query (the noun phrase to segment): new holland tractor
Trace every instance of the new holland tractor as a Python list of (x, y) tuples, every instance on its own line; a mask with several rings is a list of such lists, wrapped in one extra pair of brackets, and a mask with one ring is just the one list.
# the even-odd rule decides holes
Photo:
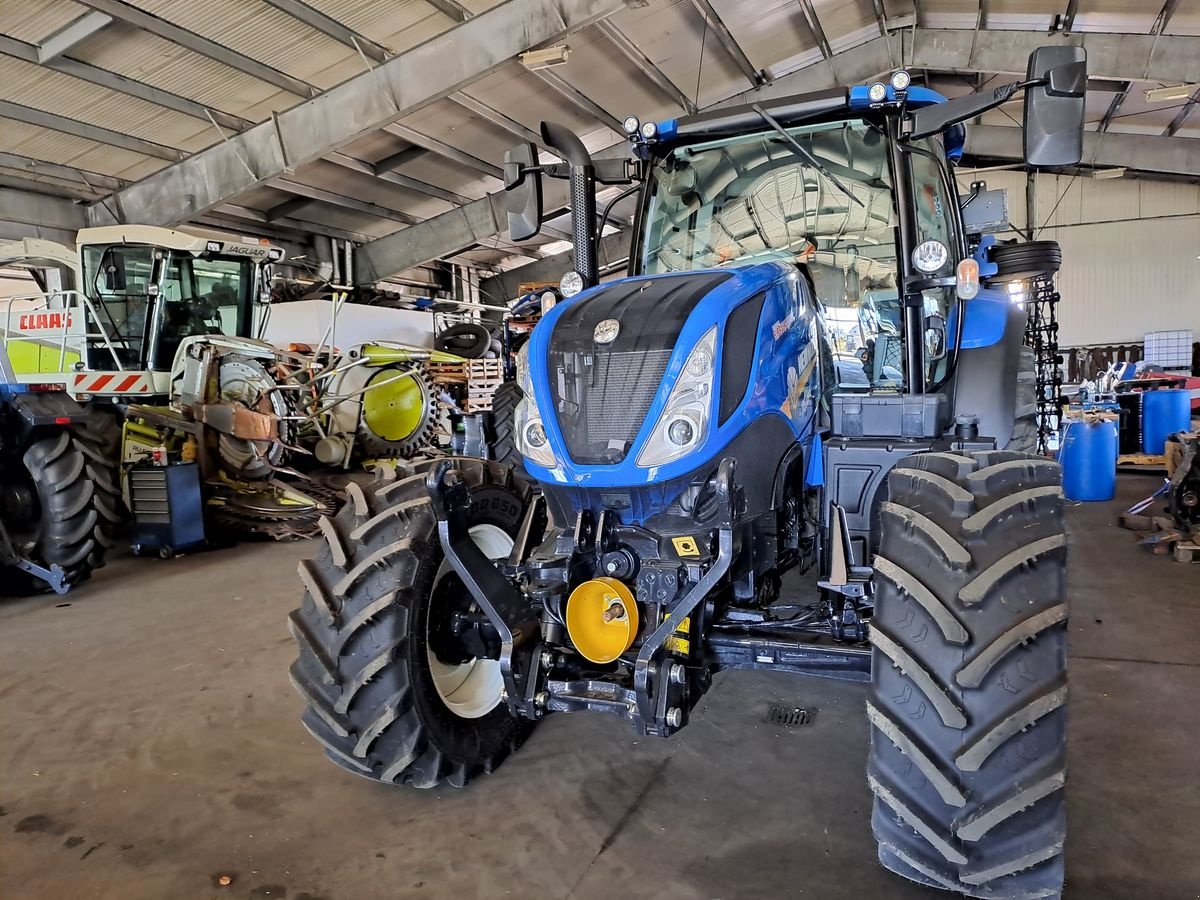
[[(972, 196), (959, 198), (952, 172), (964, 142), (963, 122), (1024, 92), (1026, 163), (1067, 167), (1080, 161), (1086, 64), (1082, 48), (1054, 46), (1032, 53), (1024, 81), (949, 101), (897, 71), (889, 81), (753, 102), (659, 123), (627, 120), (640, 190), (628, 278), (597, 284), (594, 183), (620, 179), (563, 127), (543, 123), (543, 137), (565, 162), (539, 166), (529, 146), (510, 151), (505, 171), (513, 238), (537, 232), (543, 176), (571, 179), (576, 266), (563, 281), (569, 295), (540, 321), (520, 357), (522, 399), (513, 422), (524, 471), (471, 459), (442, 460), (409, 477), (351, 490), (349, 504), (325, 529), (325, 546), (299, 569), (307, 594), (289, 623), (300, 650), (291, 678), (307, 704), (302, 721), (333, 762), (353, 773), (390, 784), (459, 786), (499, 765), (550, 712), (603, 711), (626, 719), (639, 734), (669, 737), (684, 727), (715, 673), (729, 668), (775, 670), (864, 682), (872, 735), (867, 768), (879, 858), (889, 870), (926, 885), (986, 898), (1057, 897), (1063, 883), (1066, 663), (1065, 542), (1059, 466), (1028, 452), (1019, 392), (1024, 309), (988, 280), (998, 274), (991, 237), (974, 235)], [(832, 337), (861, 328), (856, 308), (868, 292), (896, 292), (902, 327), (879, 330), (868, 364), (852, 354), (834, 360)]]

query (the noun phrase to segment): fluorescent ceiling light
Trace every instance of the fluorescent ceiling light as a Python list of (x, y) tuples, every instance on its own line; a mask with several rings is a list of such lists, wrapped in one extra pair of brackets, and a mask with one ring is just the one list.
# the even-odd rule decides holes
[(1192, 84), (1183, 84), (1179, 85), (1145, 90), (1146, 101), (1151, 103), (1184, 100), (1188, 99), (1191, 95), (1200, 85)]
[(1090, 175), (1095, 179), (1109, 179), (1120, 178), (1124, 176), (1126, 172), (1126, 168), (1122, 167), (1094, 170)]
[(565, 64), (570, 51), (568, 45), (557, 45), (552, 47), (536, 50), (527, 51), (520, 54), (520, 61), (526, 68), (533, 70), (547, 68)]

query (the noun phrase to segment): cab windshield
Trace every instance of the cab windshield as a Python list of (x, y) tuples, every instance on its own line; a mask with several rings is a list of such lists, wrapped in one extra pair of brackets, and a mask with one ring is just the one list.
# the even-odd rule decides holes
[(102, 369), (112, 367), (114, 351), (124, 368), (169, 369), (179, 344), (185, 337), (208, 334), (251, 335), (256, 263), (243, 258), (194, 257), (189, 253), (142, 245), (85, 245), (82, 253), (85, 289), (95, 308), (97, 321), (89, 326), (89, 366)]
[[(642, 273), (655, 274), (783, 260), (804, 265), (824, 310), (827, 332), (843, 388), (900, 388), (903, 384), (901, 341), (902, 330), (897, 275), (898, 230), (887, 138), (879, 129), (863, 121), (845, 121), (789, 129), (789, 134), (822, 165), (814, 166), (773, 130), (676, 148), (654, 163), (640, 263)], [(916, 142), (910, 166), (920, 240), (938, 239), (952, 250), (945, 274), (952, 274), (957, 258), (951, 199), (939, 160), (945, 156), (936, 140)], [(948, 317), (953, 292), (939, 289), (926, 291), (926, 313)]]

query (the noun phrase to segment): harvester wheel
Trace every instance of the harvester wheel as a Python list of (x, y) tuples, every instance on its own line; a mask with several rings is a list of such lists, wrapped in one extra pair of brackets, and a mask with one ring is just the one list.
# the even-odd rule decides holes
[(1065, 599), (1066, 543), (1058, 463), (1006, 450), (970, 454), (932, 453), (914, 455), (891, 472), (883, 510), (881, 544), (875, 563), (877, 593), (872, 625), (873, 685), (867, 711), (873, 727), (868, 775), (874, 798), (873, 826), (883, 866), (914, 881), (976, 897), (999, 898), (1058, 897), (1063, 885), (1067, 609)]
[(89, 406), (87, 420), (74, 431), (77, 444), (86, 457), (86, 470), (94, 485), (95, 492), (93, 502), (98, 515), (95, 533), (97, 551), (94, 555), (94, 568), (103, 565), (103, 552), (117, 543), (119, 532), (130, 517), (122, 497), (119, 474), (122, 439), (122, 427), (119, 413), (115, 408), (109, 409)]
[(1017, 374), (1015, 420), (1012, 435), (1006, 447), (1007, 450), (1033, 454), (1037, 452), (1038, 444), (1036, 355), (1032, 347), (1022, 346)]
[(68, 583), (76, 583), (86, 580), (103, 559), (104, 548), (95, 540), (99, 517), (94, 504), (95, 486), (87, 471), (87, 460), (74, 436), (65, 429), (56, 434), (33, 442), (24, 453), (23, 460), (36, 496), (38, 514), (29, 536), (32, 541), (30, 557), (44, 566), (59, 565), (64, 571)]
[(492, 423), (493, 439), (491, 447), (492, 459), (515, 468), (521, 466), (522, 458), (516, 447), (514, 430), (516, 409), (523, 397), (523, 393), (517, 382), (505, 382), (496, 389), (492, 401)]
[[(425, 480), (430, 462), (403, 479), (367, 486), (347, 484), (348, 501), (336, 518), (321, 520), (325, 543), (314, 559), (302, 561), (298, 570), (306, 591), (301, 608), (290, 615), (289, 626), (300, 650), (290, 678), (307, 705), (301, 721), (333, 762), (353, 773), (379, 781), (429, 788), (445, 782), (460, 788), (478, 773), (492, 771), (527, 736), (528, 724), (512, 716), (502, 701), (499, 661), (471, 656), (452, 634), (452, 613), (472, 611), (468, 592), (444, 560)], [(462, 458), (454, 466), (471, 491), (470, 530), (478, 545), (492, 558), (507, 556), (529, 500), (529, 486), (503, 465)]]

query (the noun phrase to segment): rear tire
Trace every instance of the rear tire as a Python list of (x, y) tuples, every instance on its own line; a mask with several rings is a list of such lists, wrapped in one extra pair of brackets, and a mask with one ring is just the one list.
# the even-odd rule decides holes
[[(524, 741), (529, 724), (512, 716), (499, 698), (500, 682), (482, 678), (496, 693), (494, 698), (467, 697), (445, 686), (446, 664), (435, 658), (429, 647), (430, 626), (436, 629), (450, 610), (433, 599), (448, 596), (433, 589), (448, 576), (425, 478), (431, 462), (404, 479), (363, 487), (347, 484), (348, 501), (336, 518), (321, 520), (326, 543), (313, 560), (301, 561), (299, 573), (307, 591), (301, 608), (291, 614), (289, 625), (300, 651), (290, 678), (307, 705), (301, 721), (334, 763), (362, 777), (429, 789), (445, 781), (460, 788), (478, 773), (490, 772)], [(514, 479), (509, 468), (481, 460), (457, 459), (454, 466), (473, 496), (468, 524), (501, 535), (516, 535), (529, 499), (529, 484)]]
[(517, 405), (523, 400), (523, 393), (517, 382), (505, 382), (496, 389), (492, 401), (492, 431), (494, 437), (491, 446), (492, 458), (498, 462), (517, 468), (522, 465), (522, 457), (516, 447), (514, 426)]
[(117, 543), (120, 533), (130, 517), (122, 497), (119, 473), (122, 444), (122, 426), (119, 412), (114, 408), (107, 410), (93, 405), (88, 407), (88, 419), (74, 430), (75, 440), (86, 458), (86, 469), (95, 489), (93, 501), (98, 516), (95, 534), (97, 551), (93, 567), (98, 568), (104, 564), (104, 553)]
[(104, 549), (96, 540), (99, 516), (95, 506), (95, 486), (88, 473), (86, 458), (73, 434), (64, 429), (57, 434), (33, 442), (24, 453), (23, 461), (36, 491), (40, 513), (31, 558), (44, 566), (58, 565), (64, 570), (66, 583), (76, 584), (89, 578), (92, 570), (102, 564)]
[(931, 453), (912, 456), (889, 474), (889, 500), (883, 504), (881, 545), (876, 560), (876, 605), (871, 627), (874, 678), (867, 712), (873, 726), (868, 776), (875, 795), (873, 825), (882, 865), (914, 881), (981, 898), (1058, 897), (1063, 885), (1066, 663), (1065, 541), (1060, 466), (1049, 460), (1004, 450), (971, 454)]

